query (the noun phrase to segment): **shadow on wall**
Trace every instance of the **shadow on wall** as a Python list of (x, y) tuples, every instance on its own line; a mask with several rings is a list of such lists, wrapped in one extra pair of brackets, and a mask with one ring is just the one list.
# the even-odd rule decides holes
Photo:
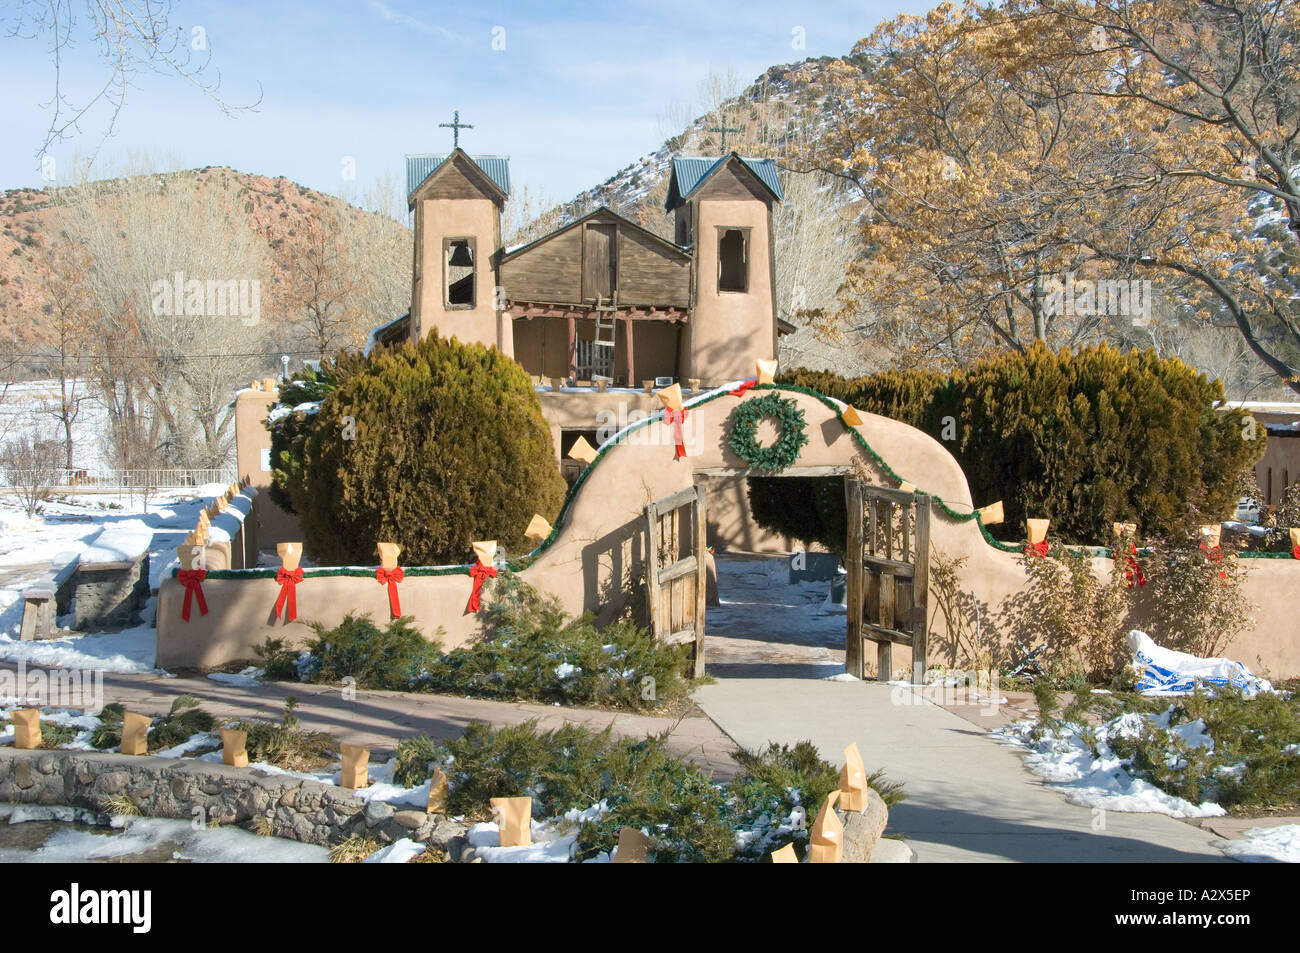
[(643, 581), (645, 577), (645, 537), (639, 525), (628, 524), (583, 546), (581, 555), (584, 584), (583, 609), (595, 614), (597, 625), (607, 624), (630, 610), (638, 624), (644, 626), (649, 624)]

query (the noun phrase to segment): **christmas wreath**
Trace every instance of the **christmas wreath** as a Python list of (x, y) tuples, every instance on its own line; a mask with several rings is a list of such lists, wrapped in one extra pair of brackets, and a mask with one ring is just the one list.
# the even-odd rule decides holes
[[(780, 397), (778, 393), (772, 392), (745, 401), (735, 411), (729, 443), (732, 450), (754, 470), (763, 473), (777, 473), (794, 464), (802, 447), (809, 443), (805, 431), (805, 416), (793, 400)], [(756, 435), (758, 421), (770, 418), (776, 420), (781, 432), (776, 442), (770, 447), (759, 446)]]

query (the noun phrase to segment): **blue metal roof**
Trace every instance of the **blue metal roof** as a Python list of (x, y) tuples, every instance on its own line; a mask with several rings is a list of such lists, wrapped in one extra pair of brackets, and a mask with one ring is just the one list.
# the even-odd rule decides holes
[[(450, 154), (406, 155), (406, 174), (408, 199), (431, 174), (435, 171), (449, 158)], [(508, 157), (500, 156), (469, 156), (473, 161), (506, 195), (510, 195), (510, 185), (508, 163)]]
[[(673, 159), (673, 174), (677, 183), (677, 194), (680, 199), (686, 199), (716, 169), (725, 163), (730, 156), (720, 157), (679, 157)], [(763, 159), (737, 157), (763, 184), (779, 201), (784, 199), (775, 164), (771, 158)]]

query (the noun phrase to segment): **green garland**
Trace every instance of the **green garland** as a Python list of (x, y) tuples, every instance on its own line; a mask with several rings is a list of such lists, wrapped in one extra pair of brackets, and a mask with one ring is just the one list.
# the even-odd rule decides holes
[[(782, 397), (775, 391), (746, 401), (735, 409), (729, 443), (732, 450), (754, 470), (761, 473), (778, 473), (793, 465), (797, 461), (800, 450), (808, 443), (805, 416), (794, 401)], [(769, 418), (776, 419), (780, 428), (780, 436), (770, 448), (759, 445), (756, 434), (758, 421)]]
[[(595, 459), (585, 467), (570, 488), (549, 536), (528, 554), (507, 564), (506, 572), (519, 572), (555, 544), (579, 491), (595, 467), (616, 444), (611, 442), (601, 447)], [(955, 522), (975, 521), (987, 545), (1005, 552), (1018, 553), (1023, 551), (1024, 543), (1004, 543), (992, 536), (975, 508), (968, 512), (954, 510), (940, 497), (931, 495), (931, 501), (947, 517)], [(779, 399), (779, 390), (802, 394), (817, 401), (838, 415), (842, 412), (842, 404), (821, 393), (798, 385), (786, 384), (777, 385), (761, 384), (754, 389), (772, 391), (747, 403), (771, 397), (794, 407), (793, 401)], [(867, 441), (857, 428), (845, 426), (855, 443), (883, 472), (897, 483), (906, 482)], [(254, 569), (209, 571), (208, 578), (214, 579), (275, 577), (277, 570), (272, 567)], [(407, 576), (468, 575), (471, 564), (453, 567), (412, 567), (404, 569)], [(305, 570), (305, 576), (373, 576), (374, 569), (330, 567), (317, 570)], [(1098, 556), (1114, 556), (1110, 548), (1088, 546), (1068, 547), (1054, 547), (1065, 554), (1077, 557)], [(1256, 552), (1237, 553), (1237, 558), (1256, 559), (1294, 559), (1289, 552)], [(713, 393), (687, 403), (689, 409), (729, 396), (729, 390), (719, 389)], [(662, 418), (661, 412), (631, 424), (623, 435), (648, 427)], [(803, 434), (804, 414), (794, 406), (798, 419), (799, 434), (807, 441)], [(1148, 557), (1153, 553), (1149, 547), (1139, 548), (1139, 556)], [(745, 404), (736, 411), (738, 418)], [(173, 567), (172, 577), (180, 571)], [(734, 450), (735, 433), (733, 428), (732, 440)]]

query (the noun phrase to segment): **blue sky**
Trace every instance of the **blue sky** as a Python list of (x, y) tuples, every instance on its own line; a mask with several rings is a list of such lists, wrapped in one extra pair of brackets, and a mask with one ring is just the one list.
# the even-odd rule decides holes
[[(898, 0), (822, 3), (813, 7), (759, 0), (744, 3), (622, 0), (600, 3), (419, 3), (408, 0), (302, 3), (210, 3), (175, 0), (171, 23), (190, 38), (201, 27), (212, 58), (205, 76), (221, 79), (221, 94), (235, 106), (263, 98), (256, 111), (228, 118), (202, 93), (170, 74), (139, 75), (111, 139), (101, 144), (108, 113), (92, 113), (77, 136), (51, 149), (59, 165), (98, 147), (105, 170), (132, 154), (147, 154), (161, 166), (227, 165), (252, 174), (280, 175), (333, 194), (342, 188), (345, 157), (354, 159), (358, 186), (386, 173), (401, 175), (403, 154), (450, 149), (450, 131), (438, 128), (457, 107), (474, 128), (461, 134), (467, 151), (510, 155), (513, 182), (559, 200), (602, 180), (662, 143), (662, 117), (673, 100), (694, 105), (708, 71), (734, 72), (742, 87), (771, 65), (813, 56), (842, 54), (882, 20), (932, 5)], [(6, 22), (0, 25), (0, 81), (6, 91), (4, 147), (0, 152), (0, 188), (44, 185), (35, 155), (49, 123), (54, 71), (45, 43), (11, 37)], [(90, 40), (80, 42), (65, 63), (65, 80), (76, 94), (106, 77)], [(806, 49), (792, 48), (796, 27), (802, 28)]]

